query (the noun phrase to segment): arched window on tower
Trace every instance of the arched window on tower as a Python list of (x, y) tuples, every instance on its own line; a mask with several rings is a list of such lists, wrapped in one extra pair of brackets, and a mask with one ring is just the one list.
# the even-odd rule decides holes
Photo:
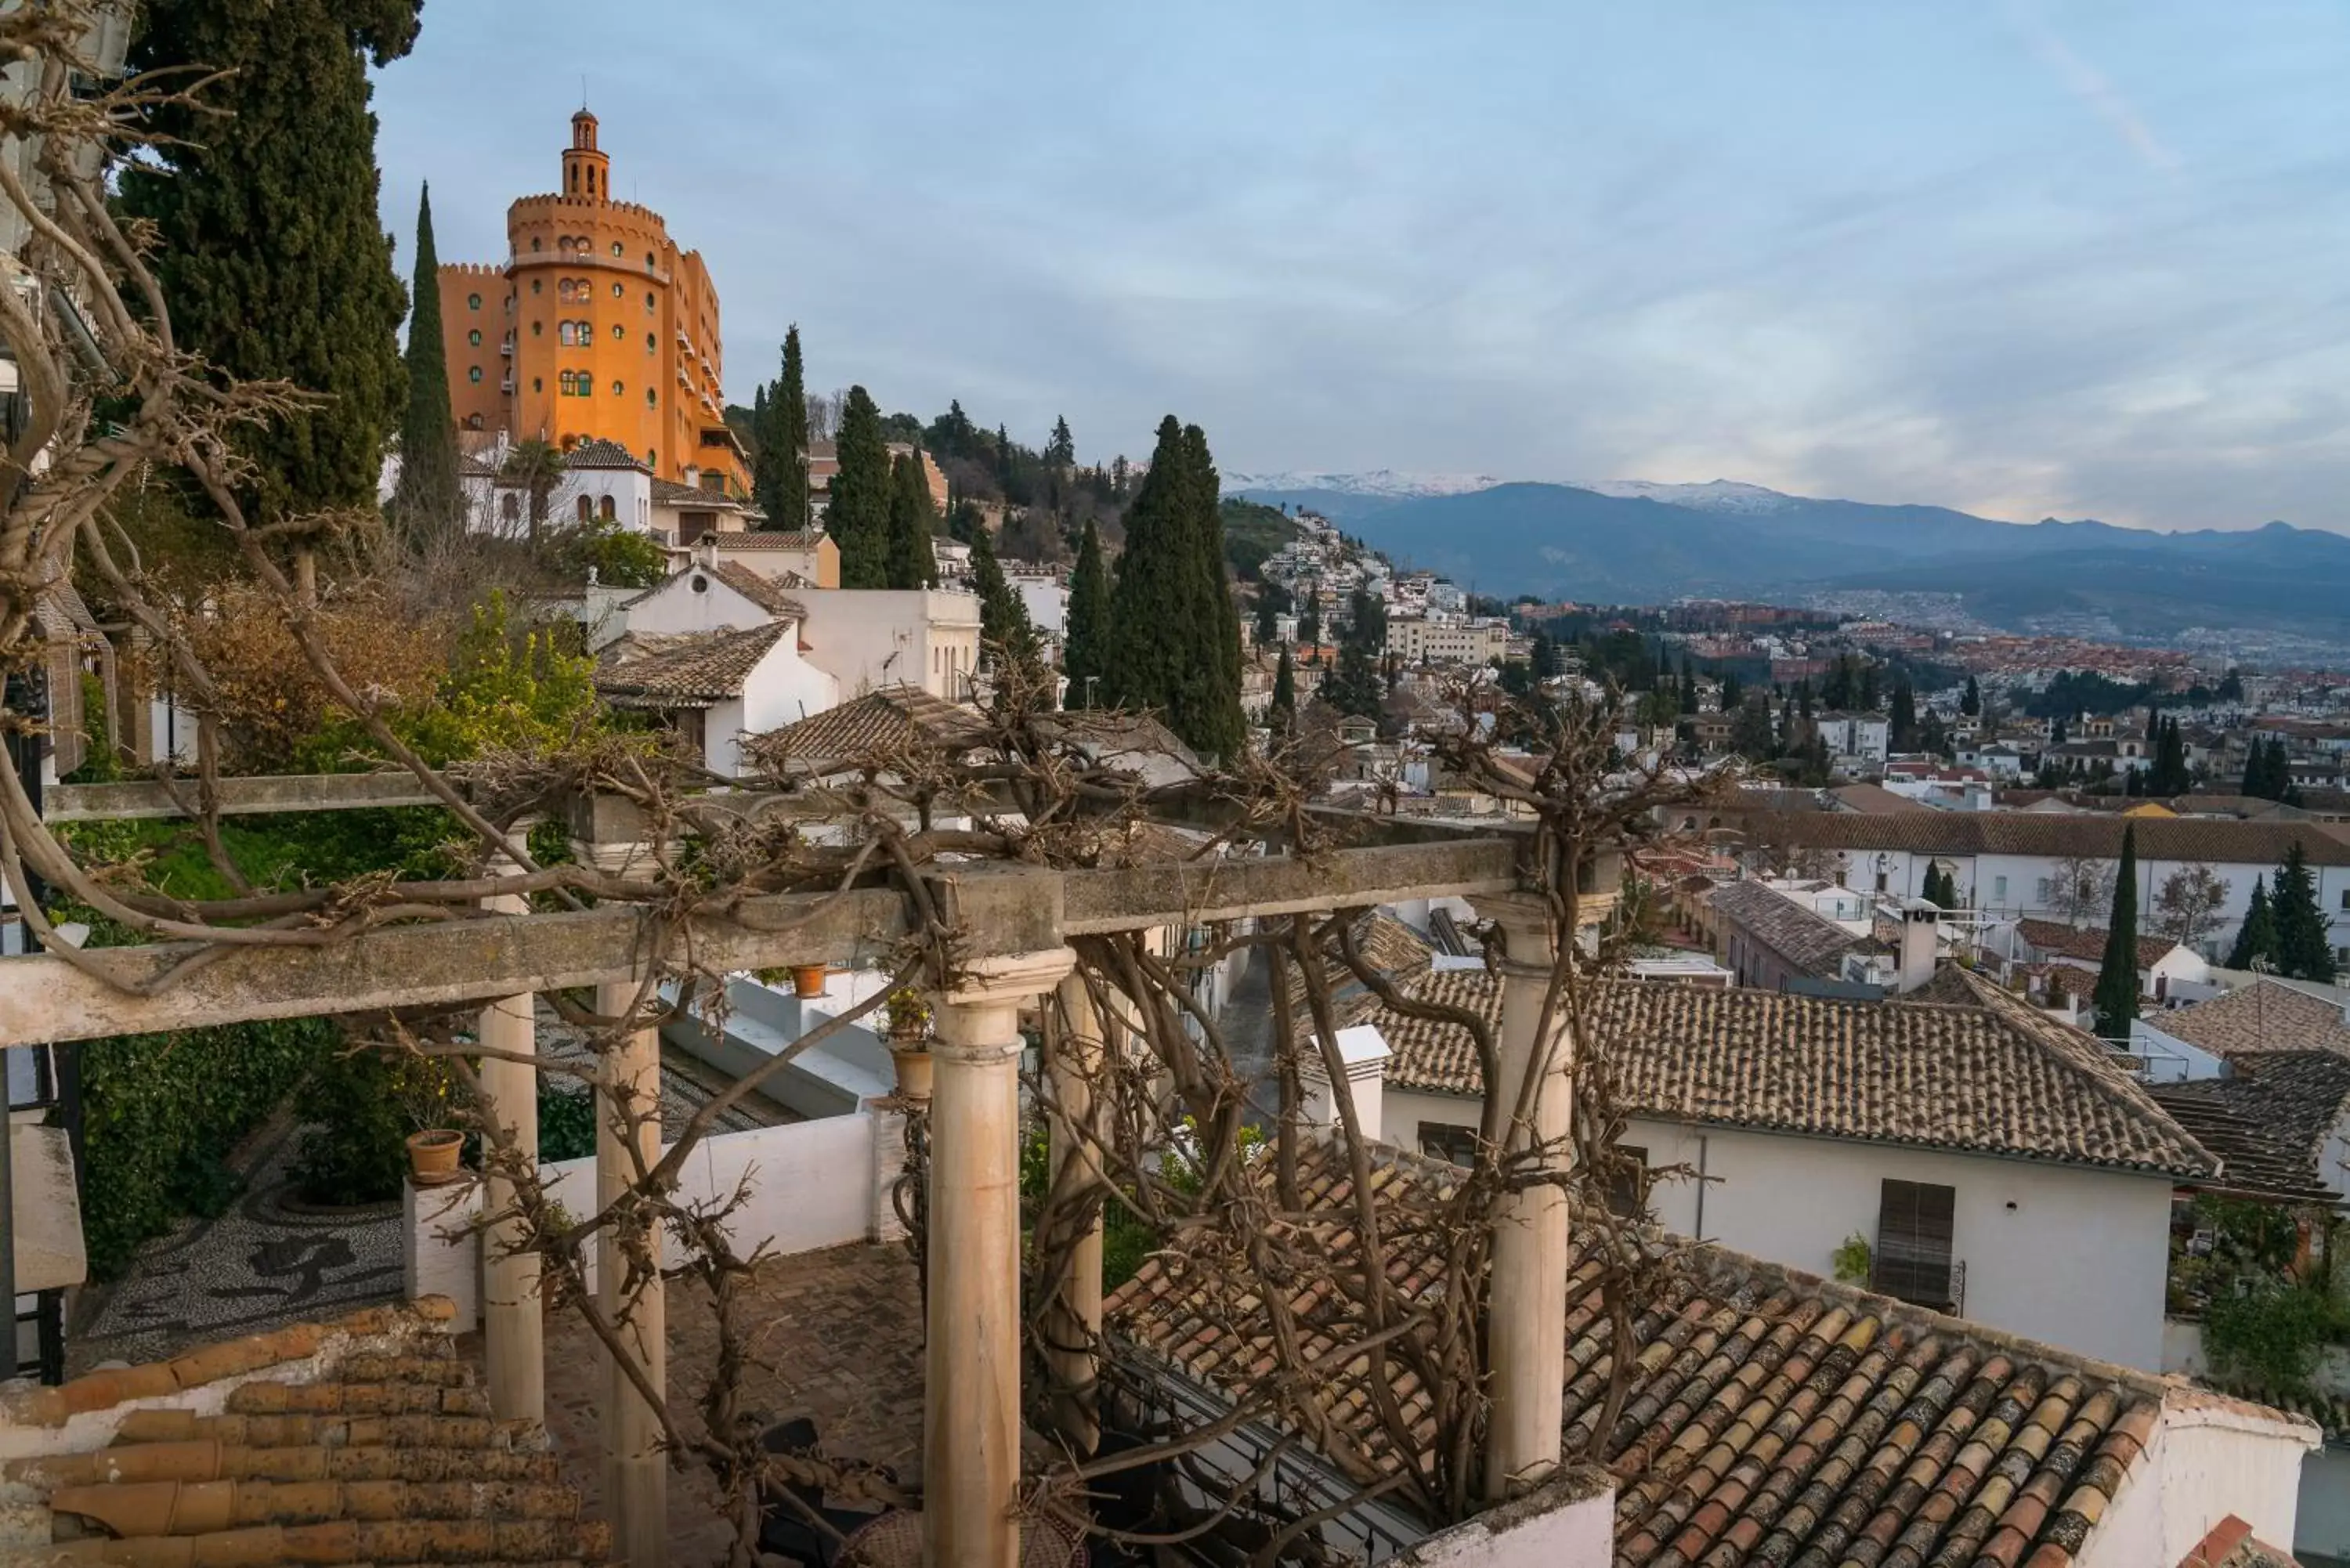
[(577, 511), (578, 522), (584, 524), (593, 521), (593, 510), (590, 498), (582, 494), (577, 500)]
[(576, 346), (572, 322), (566, 320), (558, 324), (558, 338), (560, 346), (567, 347)]
[(608, 493), (601, 497), (598, 506), (598, 515), (601, 521), (608, 523), (617, 521), (616, 503), (613, 496)]

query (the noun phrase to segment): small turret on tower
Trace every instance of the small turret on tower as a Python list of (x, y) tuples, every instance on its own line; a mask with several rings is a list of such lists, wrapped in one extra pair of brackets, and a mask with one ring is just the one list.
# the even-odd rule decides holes
[(609, 200), (609, 157), (598, 150), (598, 119), (585, 106), (572, 117), (572, 143), (563, 155), (563, 195), (602, 202)]

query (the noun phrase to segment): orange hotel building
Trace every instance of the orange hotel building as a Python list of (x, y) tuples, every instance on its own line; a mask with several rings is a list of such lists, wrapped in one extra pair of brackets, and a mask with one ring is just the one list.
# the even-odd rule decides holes
[(548, 440), (567, 450), (585, 440), (604, 439), (626, 448), (661, 478), (749, 498), (750, 478), (745, 452), (724, 421), (720, 300), (699, 252), (680, 250), (660, 215), (641, 205), (611, 200), (610, 158), (598, 147), (598, 120), (584, 109), (573, 117), (558, 192), (518, 198), (508, 209), (509, 258), (503, 264), (451, 264), (440, 267), (443, 329), (453, 411), (461, 429)]

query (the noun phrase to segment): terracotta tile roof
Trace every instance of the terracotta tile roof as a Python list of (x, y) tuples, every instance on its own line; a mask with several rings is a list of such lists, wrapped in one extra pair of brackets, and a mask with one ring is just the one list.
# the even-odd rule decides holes
[(779, 620), (757, 628), (676, 634), (631, 634), (609, 649), (594, 680), (598, 693), (618, 705), (632, 707), (708, 707), (719, 701), (742, 696), (745, 679), (791, 628), (790, 621)]
[(939, 699), (920, 687), (900, 683), (878, 689), (781, 729), (754, 736), (745, 742), (746, 753), (762, 766), (779, 772), (852, 759), (884, 760), (923, 750), (964, 751), (985, 737), (986, 725), (977, 713)]
[[(1606, 980), (1594, 982), (1591, 1027), (1608, 1053), (1618, 1096), (1629, 1115), (1810, 1136), (1876, 1141), (2208, 1179), (2219, 1162), (2172, 1120), (2092, 1037), (2060, 1024), (1980, 981), (1970, 1003), (1838, 1001), (1742, 988), (1698, 988), (1662, 981)], [(1386, 1081), (1400, 1088), (1482, 1097), (1482, 1070), (1466, 1030), (1373, 1008), (1368, 1014), (1392, 1050)], [(1406, 991), (1409, 997), (1469, 1010), (1498, 1023), (1498, 984), (1487, 971), (1437, 970)]]
[(1742, 880), (1720, 884), (1710, 896), (1710, 903), (1724, 920), (1742, 928), (1795, 968), (1820, 978), (1838, 978), (1845, 954), (1878, 950), (1874, 938), (1857, 936), (1802, 904), (1759, 882)]
[[(1347, 925), (1359, 956), (1380, 974), (1401, 984), (1416, 983), (1430, 972), (1433, 960), (1433, 947), (1402, 920), (1378, 909), (1360, 910)], [(1338, 1027), (1345, 1028), (1361, 1021), (1377, 1001), (1345, 965), (1336, 931), (1322, 944)], [(1287, 966), (1292, 1019), (1301, 1030), (1310, 1027), (1309, 986), (1293, 966)]]
[[(2019, 933), (2033, 949), (2045, 955), (2067, 957), (2092, 964), (2102, 964), (2107, 935), (2106, 930), (2083, 928), (2077, 930), (2060, 922), (2027, 919), (2018, 921)], [(2141, 936), (2137, 939), (2137, 957), (2139, 969), (2150, 970), (2179, 944), (2158, 936)]]
[(445, 1298), (428, 1298), (403, 1308), (373, 1308), (326, 1324), (295, 1326), (199, 1349), (167, 1362), (90, 1374), (54, 1388), (16, 1388), (0, 1395), (0, 1446), (16, 1455), (0, 1473), (0, 1560), (59, 1564), (324, 1564), (377, 1563), (577, 1563), (604, 1562), (610, 1549), (605, 1526), (581, 1518), (580, 1495), (560, 1479), (546, 1432), (537, 1423), (494, 1421), (469, 1365), (456, 1358), (445, 1328), (452, 1311)]
[(806, 613), (805, 607), (784, 591), (784, 585), (777, 579), (769, 577), (739, 562), (723, 559), (705, 570), (770, 614), (804, 622)]
[(594, 438), (577, 443), (567, 455), (564, 465), (568, 470), (591, 469), (629, 469), (649, 472), (646, 464), (625, 446), (605, 438)]
[(2247, 1059), (2268, 1053), (2324, 1051), (2350, 1056), (2350, 1020), (2340, 1004), (2282, 982), (2264, 978), (2209, 1000), (2162, 1014), (2157, 1026), (2173, 1036), (2231, 1060)]
[(1931, 812), (1876, 815), (1834, 812), (1750, 813), (1743, 826), (1750, 840), (1794, 846), (1873, 851), (1890, 850), (1956, 855), (2085, 856), (2118, 859), (2124, 830), (2135, 826), (2137, 852), (2142, 859), (2274, 866), (2297, 841), (2314, 865), (2350, 866), (2350, 842), (2308, 825), (2194, 818), (2124, 820), (2116, 815), (2045, 815), (2015, 812)]
[[(1696, 1246), (1659, 1271), (1631, 1326), (1637, 1351), (1618, 1417), (1596, 1445), (1596, 1459), (1616, 1477), (1615, 1562), (1622, 1568), (1689, 1568), (1699, 1563), (1927, 1563), (2062, 1568), (2131, 1480), (2171, 1394), (2152, 1377), (1708, 1246)], [(1272, 1345), (1253, 1281), (1223, 1267), (1191, 1268), (1184, 1249), (1191, 1241), (1157, 1255), (1108, 1302), (1109, 1320), (1129, 1355), (1230, 1393), (1272, 1362)], [(1458, 1173), (1414, 1156), (1383, 1150), (1375, 1173), (1392, 1277), (1408, 1296), (1432, 1300), (1447, 1287), (1442, 1207)], [(1588, 1445), (1607, 1405), (1613, 1334), (1596, 1231), (1581, 1227), (1566, 1275), (1565, 1440), (1570, 1453)], [(1306, 1214), (1284, 1221), (1318, 1230), (1324, 1252), (1343, 1262), (1356, 1248), (1345, 1166), (1321, 1145), (1302, 1163)], [(1326, 1400), (1338, 1431), (1382, 1470), (1399, 1465), (1371, 1414), (1357, 1358)], [(1300, 1312), (1315, 1326), (1300, 1354), (1318, 1357), (1359, 1336), (1355, 1294), (1332, 1289)], [(1425, 1394), (1408, 1373), (1394, 1390), (1423, 1444), (1435, 1437)]]
[(789, 551), (803, 552), (815, 549), (826, 535), (819, 530), (785, 531), (753, 530), (717, 537), (716, 543), (722, 552), (756, 551)]
[(2329, 1052), (2280, 1052), (2260, 1054), (2231, 1076), (2157, 1085), (2148, 1091), (2164, 1110), (2222, 1160), (2224, 1184), (2299, 1200), (2334, 1204), (2340, 1201), (2324, 1183), (2326, 1147), (2350, 1106), (2350, 1058)]
[(1853, 813), (1875, 815), (1895, 815), (1933, 810), (1918, 802), (1888, 790), (1878, 784), (1863, 783), (1835, 787), (1828, 792), (1843, 810)]

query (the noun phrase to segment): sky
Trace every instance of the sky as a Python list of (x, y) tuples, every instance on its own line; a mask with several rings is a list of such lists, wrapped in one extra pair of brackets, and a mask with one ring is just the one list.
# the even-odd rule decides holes
[(569, 116), (586, 94), (621, 194), (663, 213), (674, 239), (702, 253), (720, 289), (729, 394), (747, 403), (796, 321), (815, 391), (864, 383), (884, 408), (931, 417), (950, 401), (1038, 445), (1066, 414), (1085, 461), (1145, 455), (1164, 413), (1202, 425), (1223, 472), (1401, 470), (1540, 480), (1742, 480), (1797, 493), (2161, 527), (2350, 526), (2350, 7), (2334, 0), (2148, 5), (2138, 0), (1691, 0), (1670, 5), (1184, 0), (1180, 5), (429, 0), (417, 51), (377, 75), (385, 220), (408, 256), (420, 182), (430, 180), (442, 259), (502, 260), (507, 202), (554, 188)]

